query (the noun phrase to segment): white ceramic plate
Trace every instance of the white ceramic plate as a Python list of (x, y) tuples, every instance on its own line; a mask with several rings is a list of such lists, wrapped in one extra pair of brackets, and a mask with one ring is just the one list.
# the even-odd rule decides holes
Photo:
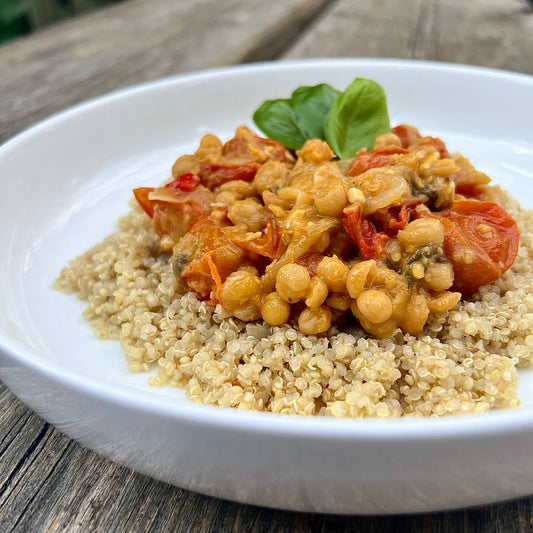
[(533, 493), (533, 381), (529, 372), (522, 372), (520, 388), (521, 409), (474, 417), (397, 421), (315, 419), (236, 411), (190, 404), (180, 390), (148, 388), (145, 376), (129, 374), (118, 342), (96, 340), (81, 314), (86, 304), (50, 288), (63, 265), (114, 230), (118, 216), (126, 212), (132, 187), (158, 183), (168, 175), (174, 158), (193, 149), (207, 131), (229, 139), (237, 125), (250, 124), (253, 111), (264, 99), (287, 96), (297, 86), (326, 82), (343, 89), (356, 75), (376, 79), (386, 89), (392, 122), (415, 123), (422, 132), (442, 137), (453, 151), (457, 149), (532, 208), (533, 148), (533, 77), (444, 64), (380, 60), (329, 60), (255, 65), (201, 73), (163, 80), (111, 94), (64, 112), (28, 130), (0, 148), (1, 197), (0, 272), (0, 376), (23, 401), (64, 432), (107, 457), (162, 480), (200, 492), (244, 502), (296, 510), (344, 513), (391, 513), (435, 510), (490, 502)]

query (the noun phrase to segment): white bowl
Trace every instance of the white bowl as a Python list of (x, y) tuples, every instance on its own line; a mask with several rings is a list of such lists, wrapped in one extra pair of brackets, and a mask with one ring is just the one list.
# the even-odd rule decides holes
[(383, 60), (325, 60), (252, 65), (171, 78), (118, 92), (64, 112), (28, 130), (0, 148), (0, 174), (3, 188), (0, 198), (0, 292), (0, 376), (19, 397), (46, 420), (90, 448), (136, 470), (181, 487), (236, 501), (295, 510), (340, 513), (389, 513), (427, 511), (487, 503), (533, 493), (533, 382), (531, 372), (521, 371), (520, 409), (479, 416), (390, 421), (311, 418), (256, 413), (190, 404), (181, 390), (148, 387), (145, 375), (129, 374), (118, 342), (97, 340), (81, 315), (85, 303), (50, 288), (65, 263), (114, 230), (118, 216), (125, 213), (133, 187), (160, 183), (168, 174), (175, 157), (191, 151), (207, 131), (229, 138), (238, 124), (250, 124), (253, 111), (264, 99), (286, 96), (299, 85), (328, 82), (342, 90), (356, 75), (375, 79), (386, 88), (392, 121), (413, 123), (427, 134), (441, 136), (452, 149), (457, 149), (532, 208), (533, 148), (533, 78), (509, 73), (442, 64)]

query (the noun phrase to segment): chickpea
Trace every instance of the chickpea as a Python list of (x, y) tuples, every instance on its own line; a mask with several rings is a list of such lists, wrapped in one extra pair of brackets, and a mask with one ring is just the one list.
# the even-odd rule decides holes
[(335, 155), (327, 143), (318, 139), (313, 139), (306, 141), (302, 148), (296, 152), (298, 159), (298, 163), (310, 163), (317, 165), (331, 160)]
[(424, 279), (429, 288), (436, 291), (442, 291), (447, 289), (452, 286), (454, 279), (453, 267), (452, 267), (451, 263), (446, 262), (438, 263), (434, 262), (429, 264), (425, 271)]
[(392, 263), (396, 264), (400, 263), (403, 256), (401, 247), (397, 240), (398, 239), (391, 239), (387, 244), (385, 249), (389, 259)]
[(247, 265), (245, 266), (239, 267), (238, 271), (239, 270), (241, 272), (247, 272), (259, 277), (259, 273), (256, 267), (255, 267), (251, 265)]
[(397, 326), (396, 320), (392, 318), (378, 324), (369, 320), (361, 313), (356, 300), (353, 300), (350, 307), (353, 315), (357, 318), (365, 330), (378, 338), (383, 338), (391, 336)]
[(251, 232), (259, 231), (265, 227), (267, 218), (267, 209), (251, 197), (246, 199), (234, 202), (228, 209), (228, 217), (235, 225), (242, 224)]
[(406, 307), (401, 326), (404, 331), (412, 335), (416, 335), (422, 331), (429, 315), (429, 309), (426, 298), (423, 294), (413, 294), (410, 299)]
[(398, 232), (398, 240), (403, 249), (408, 253), (413, 253), (419, 247), (423, 245), (433, 245), (437, 247), (442, 246), (444, 239), (444, 229), (440, 221), (434, 218), (428, 217), (418, 219), (411, 222), (402, 230)]
[(229, 191), (222, 191), (215, 195), (215, 202), (218, 206), (222, 206), (226, 207), (231, 205), (240, 199), (240, 196), (233, 192)]
[(317, 275), (321, 277), (325, 282), (330, 290), (337, 292), (343, 292), (346, 288), (346, 281), (349, 270), (346, 264), (335, 256), (333, 257), (324, 257), (317, 266)]
[(364, 206), (365, 202), (365, 196), (363, 192), (359, 189), (355, 187), (351, 187), (348, 189), (347, 198), (349, 203), (352, 204), (356, 203), (362, 206)]
[(347, 198), (345, 190), (342, 184), (334, 182), (318, 190), (314, 199), (315, 205), (320, 215), (327, 216), (337, 216), (342, 212), (347, 202)]
[(276, 292), (272, 292), (265, 296), (261, 309), (261, 315), (265, 322), (272, 326), (278, 326), (287, 322), (290, 314), (290, 305), (286, 301), (282, 300)]
[(393, 310), (393, 304), (391, 299), (385, 292), (375, 289), (370, 289), (362, 292), (357, 298), (357, 306), (360, 312), (365, 318), (371, 322), (378, 324), (385, 322), (391, 317)]
[(326, 307), (322, 306), (315, 309), (307, 308), (303, 310), (298, 319), (298, 325), (301, 332), (306, 335), (313, 335), (327, 331), (331, 325), (331, 311)]
[(261, 315), (260, 308), (260, 295), (262, 287), (261, 281), (259, 277), (246, 270), (241, 270), (232, 273), (225, 281), (221, 288), (220, 299), (222, 307), (227, 311), (236, 317), (244, 321), (251, 321), (259, 319)]
[(341, 294), (332, 294), (328, 299), (327, 297), (326, 303), (330, 308), (342, 311), (347, 311), (350, 307), (350, 299), (348, 296)]
[(280, 162), (271, 160), (267, 162), (260, 167), (253, 181), (253, 183), (258, 193), (262, 195), (266, 191), (275, 192), (288, 184), (288, 168)]
[(293, 303), (306, 298), (308, 292), (310, 287), (310, 275), (306, 268), (297, 264), (291, 263), (281, 267), (277, 273), (276, 278), (276, 291), (281, 298), (287, 302)]
[(311, 308), (316, 308), (322, 305), (327, 297), (328, 293), (328, 288), (325, 282), (319, 276), (315, 276), (315, 277), (311, 279), (309, 292), (308, 293), (305, 302), (306, 305)]
[(461, 298), (461, 293), (455, 292), (449, 292), (447, 291), (433, 299), (428, 302), (428, 306), (430, 311), (436, 313), (442, 313), (451, 310), (455, 308), (459, 302)]
[(392, 133), (387, 133), (385, 134), (379, 135), (376, 139), (374, 143), (373, 150), (377, 150), (385, 148), (395, 147), (402, 148), (401, 142), (398, 136)]
[(315, 189), (322, 189), (327, 187), (332, 184), (339, 184), (343, 185), (345, 182), (345, 178), (336, 164), (331, 162), (323, 163), (315, 169), (313, 175), (313, 185)]
[(213, 210), (211, 212), (210, 217), (214, 220), (220, 223), (224, 223), (227, 216), (227, 211), (224, 205), (225, 204), (220, 204), (217, 206), (213, 206)]
[(301, 207), (311, 205), (313, 204), (313, 200), (310, 194), (305, 191), (291, 185), (292, 186), (281, 189), (278, 193), (279, 197), (286, 202), (289, 206), (296, 207)]
[(224, 183), (220, 186), (220, 191), (226, 191), (234, 193), (241, 199), (246, 197), (253, 196), (255, 192), (255, 188), (253, 184), (242, 180), (231, 180), (231, 181)]
[(207, 134), (202, 137), (199, 147), (195, 153), (195, 157), (199, 160), (203, 162), (210, 163), (214, 163), (218, 162), (222, 155), (222, 151), (223, 147), (222, 142), (215, 136), (211, 134)]
[(189, 173), (198, 174), (200, 171), (200, 164), (194, 155), (184, 155), (176, 160), (172, 168), (172, 175), (173, 179), (174, 179), (184, 174)]
[(298, 189), (302, 191), (312, 191), (315, 186), (314, 179), (314, 175), (317, 167), (310, 163), (303, 163), (299, 160), (290, 171), (290, 186)]
[(402, 165), (394, 167), (386, 167), (372, 168), (361, 174), (352, 178), (350, 182), (350, 188), (354, 187), (360, 190), (364, 196), (364, 210), (366, 214), (373, 213), (378, 210), (402, 203), (404, 200), (412, 197), (410, 188), (408, 183), (409, 173), (408, 169)]
[(350, 296), (355, 299), (360, 295), (364, 288), (367, 279), (376, 264), (374, 260), (366, 260), (368, 261), (363, 261), (357, 264), (350, 270), (346, 279), (346, 287)]
[(423, 278), (425, 274), (425, 268), (421, 261), (416, 261), (411, 264), (410, 270), (412, 275), (414, 279), (419, 280)]

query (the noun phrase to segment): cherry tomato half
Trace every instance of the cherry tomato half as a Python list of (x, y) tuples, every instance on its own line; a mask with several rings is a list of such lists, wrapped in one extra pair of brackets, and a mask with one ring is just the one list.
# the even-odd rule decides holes
[(445, 229), (444, 252), (446, 256), (452, 263), (455, 277), (454, 286), (464, 295), (471, 295), (481, 286), (492, 282), (499, 278), (513, 263), (518, 252), (520, 232), (515, 222), (505, 210), (495, 203), (472, 200), (455, 202), (449, 210), (432, 214), (440, 219)]

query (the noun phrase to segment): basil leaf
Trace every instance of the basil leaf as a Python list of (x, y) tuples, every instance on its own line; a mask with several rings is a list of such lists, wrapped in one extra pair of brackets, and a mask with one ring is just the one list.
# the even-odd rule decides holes
[(304, 132), (299, 125), (297, 117), (293, 109), (289, 99), (279, 99), (277, 100), (267, 100), (254, 112), (253, 119), (257, 126), (270, 138), (282, 143), (285, 147), (296, 150), (300, 148), (304, 144), (307, 139)]
[(390, 126), (385, 93), (382, 87), (376, 82), (362, 78), (356, 78), (333, 104), (324, 120), (324, 132), (325, 138), (332, 150), (342, 159), (348, 159), (354, 157), (359, 150), (364, 147), (371, 150), (377, 136), (390, 131)]
[(323, 125), (325, 117), (334, 101), (341, 93), (327, 84), (320, 84), (312, 87), (300, 87), (293, 92), (290, 99), (267, 100), (257, 109), (253, 116), (254, 123), (270, 138), (280, 142), (288, 148), (296, 150), (302, 147), (306, 140), (315, 138), (324, 139)]
[(297, 89), (292, 93), (291, 100), (291, 104), (301, 128), (305, 133), (307, 139), (324, 139), (323, 125), (325, 117), (336, 99), (340, 96), (341, 92), (326, 84), (321, 84), (311, 87), (304, 86)]

